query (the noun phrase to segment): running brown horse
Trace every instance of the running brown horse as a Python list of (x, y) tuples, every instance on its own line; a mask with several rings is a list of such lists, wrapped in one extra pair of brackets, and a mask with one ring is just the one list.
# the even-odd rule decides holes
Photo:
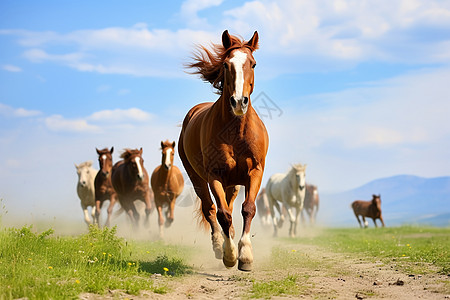
[[(194, 57), (194, 62), (186, 66), (195, 69), (194, 74), (200, 74), (201, 79), (211, 83), (220, 96), (216, 102), (202, 103), (195, 106), (188, 112), (183, 122), (178, 148), (181, 160), (193, 184), (196, 193), (201, 200), (201, 214), (203, 223), (208, 222), (211, 228), (212, 243), (216, 258), (222, 259), (225, 266), (231, 268), (239, 259), (238, 269), (249, 272), (252, 268), (253, 256), (250, 235), (251, 223), (256, 211), (255, 200), (260, 187), (265, 165), (265, 159), (268, 148), (268, 136), (265, 126), (252, 106), (250, 96), (254, 87), (254, 70), (256, 63), (252, 53), (258, 48), (258, 32), (254, 33), (251, 39), (247, 42), (229, 34), (227, 30), (222, 33), (222, 44), (214, 44), (211, 51), (202, 46)], [(241, 185), (245, 187), (245, 199), (242, 205), (243, 229), (237, 250), (233, 240), (235, 232), (232, 222), (233, 204)], [(215, 199), (215, 205), (210, 195), (209, 188)], [(222, 236), (219, 223), (223, 231)]]
[(376, 228), (378, 227), (376, 221), (377, 217), (381, 222), (383, 227), (385, 227), (381, 212), (381, 199), (380, 195), (372, 195), (372, 201), (367, 201), (357, 200), (352, 203), (352, 207), (355, 215), (361, 228), (363, 227), (359, 218), (361, 214), (365, 229), (368, 227), (368, 223), (364, 218), (367, 217), (372, 218)]
[(306, 213), (309, 217), (310, 223), (311, 226), (315, 225), (316, 218), (319, 207), (319, 197), (318, 190), (317, 186), (310, 184), (306, 184), (306, 193), (305, 197), (303, 210), (301, 212), (301, 217), (303, 225), (305, 225), (305, 220), (304, 213), (302, 212), (306, 211)]
[(167, 206), (166, 215), (166, 227), (169, 227), (172, 223), (174, 219), (174, 210), (177, 197), (182, 193), (184, 185), (184, 180), (179, 168), (173, 165), (175, 146), (175, 141), (171, 142), (167, 140), (165, 142), (161, 141), (162, 159), (161, 165), (157, 166), (153, 172), (151, 178), (151, 186), (154, 193), (154, 199), (158, 214), (159, 232), (161, 239), (163, 236), (163, 228), (164, 222), (163, 211), (163, 207)]
[(114, 146), (110, 149), (106, 148), (100, 150), (96, 148), (97, 153), (99, 157), (98, 158), (100, 170), (97, 174), (94, 181), (95, 189), (95, 202), (96, 208), (95, 212), (94, 223), (99, 225), (101, 209), (105, 200), (110, 200), (110, 202), (107, 211), (108, 216), (106, 221), (105, 226), (109, 227), (111, 219), (113, 208), (117, 200), (117, 196), (111, 182), (111, 174), (113, 165), (112, 154), (114, 150)]
[(144, 202), (146, 207), (145, 210), (146, 217), (145, 224), (149, 225), (149, 217), (151, 210), (151, 194), (149, 184), (149, 177), (144, 165), (144, 161), (142, 157), (143, 150), (141, 149), (125, 149), (121, 156), (122, 160), (118, 162), (113, 166), (111, 180), (113, 186), (117, 194), (119, 202), (122, 207), (134, 222), (134, 225), (137, 227), (139, 223), (139, 213), (138, 213), (134, 203), (135, 200), (140, 200)]

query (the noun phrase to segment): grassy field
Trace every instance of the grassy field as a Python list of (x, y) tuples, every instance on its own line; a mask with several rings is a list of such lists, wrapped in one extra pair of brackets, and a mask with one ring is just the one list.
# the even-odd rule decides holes
[(413, 226), (401, 226), (403, 227), (381, 228), (370, 228), (362, 230), (358, 228), (338, 229), (326, 229), (318, 236), (311, 238), (307, 238), (295, 239), (296, 242), (310, 244), (325, 247), (336, 252), (352, 254), (356, 257), (361, 257), (368, 260), (380, 260), (385, 263), (393, 263), (406, 272), (415, 272), (419, 273), (436, 272), (443, 274), (450, 274), (450, 228), (423, 227)]
[[(340, 278), (344, 276), (353, 275), (346, 268), (339, 268), (339, 263), (333, 259), (318, 259), (307, 253), (295, 250), (295, 243), (320, 248), (328, 252), (342, 254), (351, 259), (373, 262), (382, 262), (385, 266), (400, 270), (406, 274), (437, 274), (450, 275), (450, 228), (419, 227), (408, 226), (362, 230), (358, 228), (332, 228), (324, 229), (310, 237), (288, 238), (281, 238), (282, 243), (272, 249), (270, 259), (265, 268), (269, 272), (273, 269), (284, 270), (283, 275), (275, 280), (260, 280), (250, 275), (243, 275), (241, 279), (252, 281), (252, 287), (247, 294), (247, 298), (264, 298), (269, 299), (275, 296), (299, 296), (312, 287), (308, 280), (309, 275), (302, 275), (296, 274), (296, 270), (309, 270), (326, 269), (328, 277)], [(448, 279), (442, 292), (450, 292), (450, 283)], [(365, 296), (372, 296), (366, 292)]]
[[(101, 295), (108, 293), (138, 295), (143, 291), (162, 294), (171, 292), (171, 285), (179, 284), (178, 278), (188, 275), (195, 271), (189, 262), (195, 250), (191, 247), (146, 241), (130, 241), (117, 237), (115, 229), (100, 229), (92, 225), (87, 233), (75, 236), (55, 236), (52, 229), (39, 232), (30, 227), (0, 229), (0, 299), (26, 298), (31, 299), (74, 299), (85, 292)], [(330, 253), (338, 253), (356, 259), (381, 262), (387, 266), (392, 265), (406, 273), (421, 274), (450, 274), (450, 228), (416, 227), (403, 227), (372, 229), (323, 229), (314, 234), (294, 239), (280, 238), (275, 240), (278, 245), (273, 247), (267, 265), (259, 268), (265, 275), (263, 279), (256, 273), (242, 273), (232, 278), (238, 285), (240, 280), (252, 283), (245, 295), (249, 298), (270, 298), (274, 296), (286, 295), (297, 296), (311, 289), (308, 270), (328, 269), (338, 277), (343, 275), (342, 270), (332, 265), (337, 263), (333, 260), (313, 259), (301, 251), (295, 251), (295, 245), (318, 247)], [(166, 280), (155, 280), (154, 273), (160, 274)], [(294, 272), (299, 269), (307, 270), (301, 274)], [(271, 273), (276, 269), (284, 272)]]
[(135, 295), (142, 290), (152, 291), (156, 293), (166, 293), (168, 287), (155, 285), (150, 275), (156, 273), (165, 276), (178, 276), (192, 272), (191, 268), (185, 263), (185, 255), (190, 251), (178, 246), (165, 245), (161, 242), (128, 242), (116, 236), (115, 229), (99, 229), (95, 226), (91, 226), (88, 233), (75, 237), (54, 237), (52, 229), (39, 233), (34, 232), (32, 227), (28, 227), (4, 229), (0, 231), (0, 299), (28, 298), (33, 299), (73, 299), (82, 293), (104, 294), (108, 291), (120, 290), (128, 294)]

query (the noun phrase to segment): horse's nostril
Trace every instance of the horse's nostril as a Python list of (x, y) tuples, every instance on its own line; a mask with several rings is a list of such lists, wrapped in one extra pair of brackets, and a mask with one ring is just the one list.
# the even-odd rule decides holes
[(230, 99), (231, 104), (235, 109), (237, 104), (237, 103), (234, 97), (232, 95)]
[(248, 97), (244, 97), (243, 103), (247, 105), (249, 101), (249, 98)]

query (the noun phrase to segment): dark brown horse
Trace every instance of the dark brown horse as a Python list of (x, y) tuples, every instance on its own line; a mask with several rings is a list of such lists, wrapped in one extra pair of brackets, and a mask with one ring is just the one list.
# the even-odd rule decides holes
[[(187, 113), (183, 123), (178, 146), (181, 160), (193, 184), (196, 193), (201, 200), (201, 209), (204, 223), (206, 220), (211, 227), (212, 243), (217, 258), (222, 258), (225, 267), (233, 267), (239, 259), (238, 269), (246, 271), (252, 270), (253, 256), (250, 235), (251, 222), (256, 212), (255, 199), (260, 188), (268, 145), (268, 135), (264, 125), (252, 106), (250, 97), (254, 86), (254, 68), (257, 64), (252, 54), (258, 47), (258, 35), (256, 31), (250, 40), (246, 42), (224, 31), (222, 35), (222, 44), (213, 45), (212, 51), (202, 47), (194, 58), (195, 62), (187, 66), (195, 69), (194, 73), (199, 74), (203, 80), (209, 82), (217, 89), (220, 96), (215, 103), (202, 103), (195, 106)], [(245, 188), (245, 199), (242, 205), (243, 231), (237, 249), (233, 241), (235, 231), (232, 222), (233, 203), (242, 184)], [(209, 188), (215, 199), (214, 205), (209, 192)], [(223, 231), (222, 235), (219, 224)]]
[(303, 211), (305, 211), (308, 216), (310, 221), (310, 224), (312, 227), (315, 223), (317, 214), (319, 207), (319, 197), (318, 190), (317, 186), (310, 184), (306, 184), (306, 193), (305, 197), (303, 210), (301, 212), (301, 217), (303, 225), (305, 224), (305, 219)]
[(120, 204), (134, 222), (134, 224), (137, 228), (139, 221), (139, 214), (135, 206), (134, 201), (139, 199), (144, 202), (146, 206), (145, 210), (146, 218), (145, 222), (148, 226), (150, 211), (151, 213), (151, 194), (149, 184), (149, 177), (144, 165), (144, 161), (142, 157), (143, 151), (141, 147), (140, 150), (136, 149), (125, 149), (121, 156), (122, 160), (116, 163), (112, 169), (112, 174), (111, 178), (112, 184), (117, 194)]
[(95, 189), (95, 204), (96, 206), (94, 222), (99, 225), (100, 214), (104, 201), (111, 200), (107, 210), (108, 215), (106, 220), (105, 225), (109, 227), (111, 219), (113, 208), (117, 199), (117, 196), (111, 182), (111, 175), (113, 163), (112, 160), (112, 154), (115, 147), (111, 147), (111, 149), (105, 148), (101, 150), (96, 149), (99, 158), (98, 158), (100, 170), (97, 174), (94, 181)]
[(160, 237), (163, 238), (163, 228), (164, 222), (163, 211), (163, 207), (167, 205), (166, 216), (166, 227), (169, 227), (172, 223), (174, 219), (174, 211), (176, 199), (183, 191), (184, 183), (183, 177), (179, 168), (173, 165), (175, 146), (175, 142), (169, 142), (167, 139), (165, 142), (161, 141), (162, 159), (161, 165), (156, 167), (151, 176), (151, 186), (154, 193), (155, 204), (158, 212), (158, 217)]
[(372, 201), (367, 201), (357, 200), (352, 203), (352, 207), (355, 215), (361, 228), (362, 226), (359, 216), (361, 216), (364, 223), (364, 228), (368, 227), (368, 223), (365, 219), (365, 217), (372, 218), (376, 228), (377, 226), (376, 219), (380, 219), (383, 227), (385, 227), (381, 212), (381, 200), (380, 195), (373, 195)]

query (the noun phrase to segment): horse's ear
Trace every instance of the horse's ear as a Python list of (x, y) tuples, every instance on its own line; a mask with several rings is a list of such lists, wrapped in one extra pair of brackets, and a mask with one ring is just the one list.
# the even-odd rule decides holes
[(96, 151), (99, 156), (100, 154), (100, 153), (97, 147), (96, 150)]
[(172, 149), (173, 147), (174, 149), (176, 144), (175, 141), (173, 141), (172, 145)]
[(88, 167), (91, 167), (93, 163), (92, 161), (87, 161), (86, 164)]
[(255, 31), (252, 37), (247, 43), (246, 45), (250, 48), (252, 52), (259, 48), (258, 47), (259, 36), (257, 31)]
[(74, 165), (77, 170), (79, 167), (75, 162)]
[(164, 147), (164, 143), (165, 142), (161, 141), (161, 149), (165, 148)]
[(140, 155), (142, 155), (143, 151), (143, 150), (142, 146), (139, 151)]
[(110, 152), (112, 154), (114, 150), (114, 147), (111, 147)]
[(231, 38), (228, 32), (228, 30), (225, 30), (222, 35), (222, 44), (225, 49), (228, 49), (231, 45)]

